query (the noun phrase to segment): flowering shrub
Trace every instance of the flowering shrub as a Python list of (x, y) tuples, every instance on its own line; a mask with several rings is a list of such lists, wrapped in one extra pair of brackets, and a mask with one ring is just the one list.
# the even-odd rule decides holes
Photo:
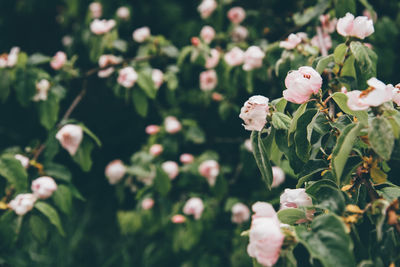
[[(62, 48), (43, 49), (19, 38), (20, 43), (0, 43), (0, 93), (1, 109), (0, 136), (0, 266), (68, 266), (73, 265), (126, 266), (341, 266), (396, 266), (400, 264), (399, 183), (397, 179), (400, 135), (399, 86), (394, 75), (397, 56), (395, 48), (399, 22), (393, 15), (400, 7), (389, 3), (369, 3), (365, 0), (338, 1), (334, 0), (306, 1), (290, 5), (275, 1), (259, 2), (202, 0), (197, 3), (155, 0), (131, 6), (121, 1), (56, 1), (58, 27), (63, 31)], [(29, 1), (19, 1), (0, 11), (15, 9), (27, 20), (38, 11)], [(0, 22), (0, 29), (11, 24), (14, 18), (5, 13)]]

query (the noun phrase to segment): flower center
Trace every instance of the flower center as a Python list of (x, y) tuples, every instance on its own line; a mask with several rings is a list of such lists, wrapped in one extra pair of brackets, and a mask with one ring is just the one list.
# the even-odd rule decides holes
[(310, 79), (311, 77), (311, 75), (309, 74), (303, 74), (303, 77), (307, 79)]
[(362, 91), (359, 97), (361, 98), (365, 97), (374, 90), (375, 90), (375, 88), (370, 86), (370, 88), (369, 86), (366, 90)]

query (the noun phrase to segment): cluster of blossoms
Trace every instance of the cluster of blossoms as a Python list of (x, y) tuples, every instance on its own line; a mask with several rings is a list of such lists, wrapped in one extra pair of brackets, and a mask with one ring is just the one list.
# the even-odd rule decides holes
[(0, 56), (0, 68), (10, 67), (14, 67), (16, 64), (18, 60), (18, 56), (20, 49), (19, 47), (12, 47), (9, 54), (5, 53), (1, 55)]

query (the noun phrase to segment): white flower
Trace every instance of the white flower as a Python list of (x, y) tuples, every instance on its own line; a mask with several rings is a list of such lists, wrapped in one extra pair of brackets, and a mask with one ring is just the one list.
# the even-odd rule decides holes
[(151, 209), (154, 205), (154, 200), (151, 198), (147, 198), (143, 199), (143, 200), (141, 204), (142, 208), (142, 209), (147, 210)]
[(58, 131), (56, 135), (56, 139), (58, 139), (62, 147), (68, 151), (71, 156), (74, 156), (76, 153), (83, 138), (83, 131), (81, 127), (78, 125), (68, 124), (66, 125), (65, 125)]
[(57, 185), (53, 178), (47, 176), (43, 176), (36, 179), (32, 182), (31, 189), (33, 191), (34, 195), (41, 199), (46, 199), (50, 197), (53, 193), (53, 192), (57, 190)]
[(118, 159), (110, 162), (106, 167), (105, 172), (105, 176), (107, 177), (110, 184), (115, 184), (119, 182), (124, 176), (126, 172), (126, 168), (122, 161)]
[(158, 69), (153, 69), (152, 72), (152, 79), (154, 83), (156, 88), (159, 89), (162, 84), (164, 80), (164, 75), (162, 71)]
[(308, 196), (304, 188), (301, 188), (297, 189), (285, 189), (283, 194), (280, 197), (281, 210), (282, 209), (303, 207), (312, 206), (312, 201), (311, 197)]
[(116, 13), (119, 18), (124, 20), (128, 20), (130, 16), (130, 12), (129, 8), (128, 8), (124, 6), (118, 8)]
[(125, 67), (119, 71), (119, 75), (117, 79), (117, 82), (124, 87), (129, 88), (133, 87), (136, 82), (138, 78), (138, 75), (134, 69), (135, 68), (129, 67)]
[(215, 70), (208, 70), (200, 73), (200, 89), (204, 91), (208, 91), (213, 90), (216, 86), (218, 82), (217, 74)]
[(44, 79), (43, 79), (36, 83), (36, 94), (33, 98), (33, 101), (37, 101), (36, 102), (41, 100), (43, 101), (47, 100), (48, 96), (48, 92), (50, 88), (50, 83), (48, 80)]
[(204, 210), (204, 206), (203, 202), (200, 198), (194, 197), (192, 198), (190, 198), (185, 204), (183, 209), (183, 213), (187, 215), (193, 215), (196, 220), (200, 219), (203, 211)]
[(204, 41), (205, 43), (210, 44), (213, 39), (215, 38), (216, 33), (213, 27), (206, 25), (208, 26), (205, 26), (201, 29), (200, 36)]
[(219, 165), (217, 161), (213, 160), (206, 160), (200, 164), (198, 170), (201, 175), (206, 178), (210, 186), (214, 186), (216, 181), (216, 179), (219, 174)]
[(214, 0), (203, 0), (199, 6), (198, 5), (198, 10), (200, 14), (200, 16), (204, 19), (208, 18), (214, 11), (217, 7), (217, 2)]
[(262, 65), (263, 58), (265, 57), (265, 53), (257, 46), (250, 46), (246, 51), (244, 54), (244, 61), (243, 70), (248, 71), (258, 68), (260, 68)]
[(93, 33), (97, 35), (101, 35), (109, 32), (116, 24), (115, 20), (107, 20), (103, 19), (103, 20), (96, 19), (90, 24), (90, 28)]
[(167, 161), (163, 163), (162, 163), (161, 167), (171, 180), (175, 179), (178, 176), (179, 172), (179, 167), (177, 163), (173, 161)]
[(242, 203), (236, 203), (232, 208), (232, 216), (231, 218), (232, 222), (239, 224), (240, 224), (250, 219), (250, 211), (248, 207)]
[(269, 107), (268, 105), (269, 99), (265, 97), (260, 95), (256, 95), (251, 97), (245, 102), (243, 107), (241, 108), (241, 112), (239, 116), (244, 122), (243, 126), (247, 130), (254, 131), (261, 131), (264, 127), (266, 123), (266, 117), (269, 112)]
[(136, 29), (133, 33), (133, 37), (134, 41), (139, 42), (137, 43), (141, 43), (143, 42), (151, 36), (150, 29), (149, 27), (143, 27)]
[(9, 203), (9, 207), (18, 215), (23, 215), (25, 214), (33, 208), (35, 201), (36, 203), (37, 197), (33, 194), (28, 193), (26, 194), (21, 194), (17, 195), (15, 199), (14, 199)]
[(89, 9), (91, 13), (91, 16), (94, 18), (100, 18), (102, 15), (102, 7), (101, 3), (97, 2), (93, 2), (89, 5)]
[(225, 54), (224, 59), (226, 63), (230, 66), (237, 66), (242, 64), (244, 60), (244, 51), (237, 47), (232, 48), (229, 52)]
[(165, 130), (169, 133), (172, 134), (174, 134), (178, 132), (182, 129), (181, 123), (178, 121), (176, 117), (172, 116), (169, 116), (164, 119)]

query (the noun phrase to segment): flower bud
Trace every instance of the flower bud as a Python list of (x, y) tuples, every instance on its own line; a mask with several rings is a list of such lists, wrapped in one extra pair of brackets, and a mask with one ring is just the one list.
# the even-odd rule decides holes
[(55, 70), (57, 70), (61, 69), (64, 65), (67, 59), (67, 56), (64, 52), (60, 51), (58, 52), (57, 52), (50, 63), (51, 67)]
[(210, 186), (214, 186), (216, 181), (216, 179), (219, 174), (219, 167), (220, 169), (218, 162), (214, 160), (206, 160), (200, 164), (198, 170), (201, 176), (205, 177), (210, 185)]
[(118, 8), (116, 13), (118, 18), (122, 19), (123, 20), (128, 20), (130, 17), (130, 11), (128, 7), (123, 6)]
[(266, 117), (269, 112), (269, 107), (268, 105), (269, 99), (265, 97), (260, 95), (256, 95), (251, 97), (245, 102), (243, 107), (241, 108), (241, 112), (239, 116), (244, 122), (243, 126), (247, 130), (254, 131), (261, 131), (264, 127), (266, 123)]
[(203, 40), (205, 43), (210, 44), (215, 37), (216, 33), (213, 27), (209, 26), (205, 26), (201, 29), (200, 36)]
[(33, 194), (28, 193), (26, 194), (21, 194), (17, 195), (15, 199), (14, 199), (9, 203), (9, 207), (18, 215), (24, 215), (33, 208), (35, 201), (36, 203), (37, 197)]
[(150, 135), (152, 135), (156, 134), (160, 131), (160, 127), (157, 125), (148, 125), (145, 130), (146, 133)]
[(241, 224), (242, 223), (250, 219), (250, 211), (248, 207), (242, 203), (236, 203), (232, 208), (232, 215), (231, 219), (233, 223)]
[(164, 123), (166, 131), (171, 134), (174, 134), (178, 132), (182, 129), (181, 123), (178, 121), (176, 117), (172, 116), (169, 116), (165, 118)]
[(212, 90), (217, 86), (218, 80), (217, 74), (215, 70), (208, 70), (200, 73), (200, 89), (204, 91), (208, 91)]
[(138, 75), (134, 69), (135, 68), (129, 67), (125, 67), (119, 71), (119, 75), (117, 79), (117, 82), (121, 85), (126, 88), (130, 88), (133, 87), (136, 82), (138, 78)]
[(154, 144), (150, 147), (149, 152), (150, 154), (155, 157), (159, 155), (163, 152), (163, 146), (160, 144)]
[(58, 131), (56, 135), (56, 139), (58, 139), (62, 147), (68, 151), (71, 156), (75, 155), (83, 138), (83, 131), (81, 127), (77, 125), (70, 124), (66, 124), (68, 125), (65, 125)]
[(215, 92), (213, 92), (211, 96), (213, 100), (219, 102), (223, 100), (224, 98), (222, 94)]
[(154, 205), (154, 200), (151, 198), (145, 198), (144, 200), (143, 198), (142, 204), (141, 202), (142, 209), (146, 210), (150, 210)]
[(195, 47), (197, 47), (200, 43), (200, 39), (197, 37), (192, 37), (191, 40), (191, 44)]
[(184, 164), (188, 164), (193, 163), (194, 159), (194, 156), (191, 154), (185, 153), (180, 156), (180, 161)]
[(105, 175), (107, 178), (109, 182), (109, 183), (113, 185), (118, 183), (124, 176), (126, 172), (126, 168), (122, 161), (118, 159), (110, 162), (106, 167), (105, 171)]
[(145, 41), (151, 36), (150, 29), (149, 27), (143, 27), (136, 29), (133, 33), (133, 40), (139, 43), (143, 43)]
[(175, 224), (180, 224), (185, 222), (186, 221), (186, 217), (180, 214), (178, 214), (174, 215), (171, 219), (171, 221)]
[(228, 11), (227, 16), (230, 21), (235, 24), (239, 24), (245, 19), (246, 15), (246, 14), (245, 10), (241, 7), (233, 7)]
[(179, 172), (179, 167), (177, 163), (173, 161), (167, 161), (163, 163), (162, 163), (161, 167), (171, 180), (175, 179), (178, 176)]
[(46, 199), (50, 197), (53, 193), (53, 192), (57, 190), (57, 185), (53, 178), (47, 176), (43, 176), (36, 179), (32, 182), (31, 189), (32, 190), (34, 195), (39, 198), (42, 199)]
[(190, 198), (185, 204), (183, 208), (183, 213), (187, 215), (193, 215), (196, 220), (200, 219), (203, 211), (204, 210), (204, 206), (203, 202), (200, 198), (194, 197), (192, 198)]

